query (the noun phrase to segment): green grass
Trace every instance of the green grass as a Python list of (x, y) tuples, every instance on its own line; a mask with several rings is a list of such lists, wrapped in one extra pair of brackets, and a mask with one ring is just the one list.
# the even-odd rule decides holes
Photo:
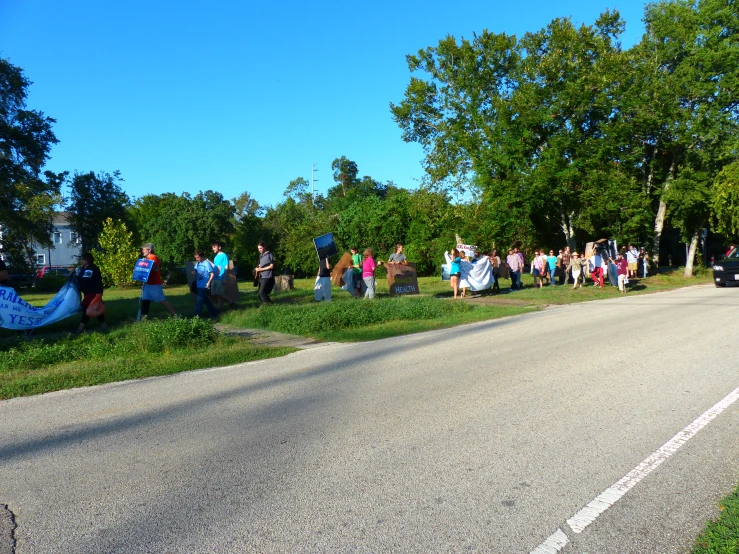
[[(275, 305), (256, 310), (241, 310), (225, 314), (220, 320), (229, 327), (262, 329), (311, 337), (329, 341), (357, 341), (372, 340), (520, 314), (551, 305), (564, 304), (622, 296), (615, 287), (600, 288), (589, 286), (575, 290), (568, 286), (533, 289), (531, 275), (524, 275), (524, 290), (508, 293), (509, 280), (501, 281), (502, 293), (469, 302), (451, 299), (453, 295), (448, 282), (443, 282), (437, 277), (419, 277), (420, 295), (397, 298), (390, 297), (386, 279), (377, 279), (377, 298), (373, 301), (353, 300), (348, 293), (334, 287), (332, 303), (316, 303), (313, 298), (313, 279), (295, 280), (295, 291), (277, 295)], [(678, 271), (632, 281), (628, 294), (641, 294), (663, 291), (696, 284), (710, 283), (710, 276), (686, 279)]]
[(227, 365), (282, 355), (295, 350), (288, 348), (272, 348), (255, 345), (248, 340), (224, 336), (217, 332), (209, 321), (196, 318), (188, 320), (171, 319), (123, 325), (108, 334), (92, 333), (73, 338), (52, 335), (34, 340), (25, 340), (17, 336), (3, 339), (0, 343), (0, 399), (29, 395), (70, 388), (173, 373), (218, 365)]
[(721, 514), (717, 520), (708, 523), (703, 531), (696, 540), (692, 554), (734, 554), (739, 552), (739, 488), (722, 501), (720, 505)]

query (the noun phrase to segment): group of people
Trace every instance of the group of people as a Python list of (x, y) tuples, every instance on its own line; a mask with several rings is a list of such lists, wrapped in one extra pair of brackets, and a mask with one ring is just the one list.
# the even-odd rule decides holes
[[(200, 317), (204, 305), (208, 309), (211, 319), (217, 318), (225, 305), (236, 308), (237, 304), (229, 299), (226, 294), (224, 283), (229, 264), (228, 255), (224, 252), (222, 243), (217, 241), (212, 243), (213, 261), (209, 260), (201, 248), (194, 251), (195, 266), (191, 273), (194, 277), (191, 287), (191, 293), (195, 295), (195, 315)], [(82, 296), (82, 316), (79, 326), (71, 333), (75, 335), (83, 333), (91, 317), (88, 313), (90, 307), (96, 300), (101, 302), (104, 290), (100, 269), (94, 264), (94, 256), (86, 251), (80, 257), (81, 265), (76, 274), (80, 292)], [(152, 301), (161, 304), (171, 316), (179, 317), (171, 303), (167, 301), (163, 290), (162, 265), (160, 258), (155, 254), (153, 243), (145, 243), (141, 249), (141, 258), (153, 261), (152, 266), (146, 282), (142, 287), (138, 320), (148, 317)], [(254, 270), (255, 279), (258, 279), (258, 295), (262, 304), (273, 303), (269, 296), (274, 287), (275, 281), (273, 274), (274, 266), (274, 257), (264, 242), (260, 242), (257, 248), (260, 254), (259, 263)], [(96, 316), (103, 332), (108, 330), (104, 311)]]
[[(511, 283), (510, 292), (523, 289), (521, 277), (527, 268), (533, 276), (535, 289), (548, 285), (552, 286), (571, 284), (573, 289), (580, 288), (591, 278), (594, 286), (604, 287), (604, 278), (609, 273), (609, 264), (613, 264), (619, 290), (624, 294), (630, 278), (636, 278), (640, 273), (644, 277), (648, 275), (649, 256), (643, 247), (638, 249), (629, 243), (628, 248), (624, 248), (612, 259), (605, 248), (597, 246), (590, 251), (586, 257), (568, 246), (556, 252), (552, 249), (537, 249), (527, 267), (523, 253), (516, 247), (510, 248), (504, 260), (500, 257), (496, 249), (486, 256), (490, 261), (493, 280), (492, 289), (494, 293), (500, 291), (499, 281), (503, 267), (507, 268)], [(462, 264), (467, 260), (465, 253), (455, 248), (452, 252), (451, 259), (450, 279), (455, 298), (465, 298), (466, 285), (462, 277)], [(473, 263), (482, 257), (479, 252), (475, 252)]]
[[(407, 264), (407, 258), (403, 251), (403, 245), (399, 242), (387, 262), (376, 261), (372, 248), (366, 248), (361, 255), (356, 245), (350, 249), (352, 261), (351, 272), (351, 282), (346, 282), (346, 290), (350, 292), (355, 299), (362, 297), (372, 300), (375, 296), (376, 283), (375, 272), (377, 268), (388, 263)], [(319, 268), (314, 291), (316, 301), (331, 301), (331, 266), (328, 258), (320, 258), (319, 263)]]

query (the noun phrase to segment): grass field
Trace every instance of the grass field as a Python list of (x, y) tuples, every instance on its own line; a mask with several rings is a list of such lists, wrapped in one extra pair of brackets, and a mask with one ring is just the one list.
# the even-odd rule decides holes
[(721, 514), (717, 520), (708, 523), (706, 527), (696, 540), (692, 554), (735, 554), (739, 552), (739, 489), (737, 489), (720, 503)]

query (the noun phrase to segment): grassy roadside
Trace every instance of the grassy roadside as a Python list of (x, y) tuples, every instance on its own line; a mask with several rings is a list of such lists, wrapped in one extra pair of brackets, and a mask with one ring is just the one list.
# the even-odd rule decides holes
[(721, 515), (714, 521), (709, 522), (704, 530), (697, 538), (694, 545), (693, 554), (736, 554), (739, 550), (739, 488), (720, 502)]
[(25, 340), (17, 336), (0, 340), (0, 399), (31, 395), (58, 390), (153, 376), (165, 375), (217, 365), (228, 365), (287, 354), (295, 350), (290, 348), (272, 348), (256, 345), (247, 340), (218, 334), (210, 322), (197, 318), (189, 320), (171, 319), (119, 326), (108, 334), (90, 333), (70, 339), (65, 335), (50, 335), (34, 340)]
[[(507, 287), (503, 287), (500, 294), (465, 300), (453, 300), (449, 284), (436, 277), (419, 277), (420, 295), (400, 298), (390, 298), (387, 283), (383, 278), (377, 281), (378, 298), (372, 302), (354, 300), (345, 292), (335, 287), (331, 304), (313, 302), (313, 279), (295, 280), (295, 291), (279, 295), (276, 305), (259, 310), (242, 310), (225, 314), (220, 320), (227, 326), (237, 328), (254, 328), (312, 337), (320, 340), (353, 342), (378, 339), (526, 313), (550, 305), (559, 305), (622, 296), (615, 287), (600, 288), (589, 286), (573, 290), (571, 286), (548, 286), (541, 289), (533, 289), (531, 275), (523, 275), (524, 290), (510, 293)], [(710, 284), (710, 275), (687, 280), (678, 272), (661, 274), (641, 280), (632, 280), (628, 294), (648, 294), (698, 284)], [(510, 281), (503, 281), (501, 285), (508, 285)]]
[[(16, 332), (0, 330), (0, 399), (149, 376), (162, 375), (217, 365), (225, 365), (282, 355), (294, 350), (259, 346), (248, 340), (217, 333), (209, 322), (196, 319), (172, 320), (160, 306), (153, 304), (149, 323), (135, 324), (139, 289), (108, 289), (104, 295), (111, 332), (106, 335), (95, 333), (97, 323), (93, 320), (88, 327), (92, 331), (75, 338), (68, 338), (68, 332), (77, 326), (78, 319), (74, 317), (39, 330), (27, 341)], [(313, 299), (313, 279), (296, 279), (294, 291), (276, 295), (276, 305), (260, 309), (255, 289), (248, 283), (241, 283), (240, 309), (224, 312), (220, 321), (229, 327), (262, 329), (311, 337), (326, 341), (366, 341), (527, 313), (551, 304), (564, 304), (621, 296), (616, 289), (588, 287), (574, 290), (569, 287), (531, 288), (531, 276), (524, 275), (525, 289), (511, 294), (505, 286), (500, 294), (465, 300), (453, 300), (449, 285), (436, 277), (419, 278), (420, 296), (391, 298), (385, 279), (378, 279), (378, 298), (373, 302), (354, 300), (346, 292), (334, 287), (334, 302), (317, 304)], [(677, 271), (673, 274), (662, 274), (632, 283), (629, 294), (643, 294), (710, 282), (710, 276), (686, 280)], [(181, 315), (192, 315), (193, 300), (186, 286), (166, 288), (167, 298)], [(54, 295), (21, 290), (22, 298), (35, 305), (42, 305)]]

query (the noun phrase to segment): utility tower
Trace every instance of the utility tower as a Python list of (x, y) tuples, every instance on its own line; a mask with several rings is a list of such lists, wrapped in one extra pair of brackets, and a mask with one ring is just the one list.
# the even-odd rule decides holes
[(318, 164), (316, 163), (315, 162), (312, 166), (311, 180), (312, 192), (312, 200), (314, 203), (315, 199), (315, 182), (319, 180), (317, 178), (316, 180), (314, 175), (316, 171), (319, 171), (314, 167)]

